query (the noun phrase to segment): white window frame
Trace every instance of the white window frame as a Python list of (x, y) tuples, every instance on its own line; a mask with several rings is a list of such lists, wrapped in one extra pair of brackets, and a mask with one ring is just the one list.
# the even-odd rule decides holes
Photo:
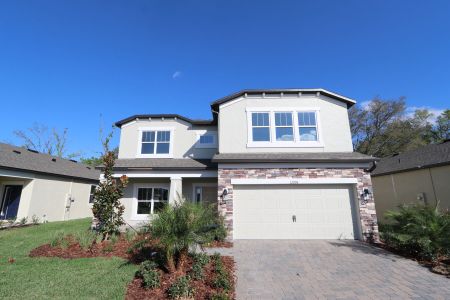
[[(139, 158), (173, 158), (173, 154), (174, 134), (174, 127), (140, 127), (138, 130), (138, 143), (136, 157)], [(147, 132), (148, 131), (155, 131), (155, 153), (151, 154), (143, 154), (141, 153), (142, 145), (142, 138), (143, 132)], [(169, 153), (159, 154), (156, 153), (156, 149), (157, 143), (156, 141), (157, 137), (157, 132), (160, 131), (170, 131)]]
[[(138, 192), (139, 188), (153, 188), (151, 189), (160, 188), (167, 189), (168, 191), (168, 198), (167, 203), (169, 203), (170, 193), (170, 184), (135, 184), (133, 190), (133, 201), (132, 210), (133, 208), (132, 215), (132, 220), (148, 220), (149, 216), (154, 216), (157, 214), (153, 214), (153, 199), (149, 201), (151, 201), (152, 202), (151, 207), (151, 213), (149, 214), (138, 214), (137, 212), (139, 199), (138, 201)], [(154, 196), (154, 192), (152, 192), (152, 199)]]
[[(269, 138), (270, 142), (272, 142), (273, 134), (273, 128), (272, 128), (274, 124), (271, 122), (274, 122), (274, 120), (272, 120), (271, 115), (269, 111), (259, 110), (254, 110), (256, 111), (251, 111), (247, 116), (248, 118), (249, 130), (251, 137), (250, 141), (251, 140), (253, 143), (253, 128), (269, 128)], [(252, 113), (269, 113), (269, 125), (267, 126), (261, 126), (257, 125), (255, 127), (252, 123)], [(269, 143), (266, 141), (257, 141), (254, 143)]]
[[(248, 135), (247, 146), (249, 148), (257, 147), (260, 148), (308, 148), (324, 147), (322, 136), (320, 116), (320, 108), (316, 107), (304, 107), (300, 108), (292, 107), (255, 107), (255, 108), (246, 108), (247, 116)], [(276, 141), (275, 112), (291, 112), (293, 117), (293, 121), (294, 141)], [(298, 118), (298, 112), (315, 112), (316, 117), (317, 141), (300, 141)], [(253, 141), (252, 122), (252, 112), (264, 112), (269, 113), (270, 135), (270, 141)]]
[[(218, 136), (217, 131), (209, 131), (205, 130), (203, 131), (199, 131), (197, 132), (195, 148), (217, 148), (218, 146)], [(200, 136), (210, 135), (213, 136), (213, 143), (211, 144), (201, 144), (200, 141)]]

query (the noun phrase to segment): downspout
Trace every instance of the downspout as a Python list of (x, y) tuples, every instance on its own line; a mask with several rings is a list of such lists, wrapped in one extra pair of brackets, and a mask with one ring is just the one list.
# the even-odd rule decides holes
[(438, 209), (440, 202), (440, 201), (437, 196), (434, 183), (433, 177), (431, 172), (431, 168), (428, 168), (429, 173), (431, 181), (431, 186), (432, 184), (433, 193), (435, 198), (436, 206), (435, 204), (435, 209)]

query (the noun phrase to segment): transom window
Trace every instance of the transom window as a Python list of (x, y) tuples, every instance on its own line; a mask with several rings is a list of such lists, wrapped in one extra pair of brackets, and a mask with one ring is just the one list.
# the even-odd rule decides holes
[(137, 199), (138, 203), (137, 208), (137, 215), (146, 214), (157, 214), (168, 202), (168, 189), (162, 188), (138, 188), (138, 195)]
[(197, 133), (197, 142), (196, 147), (201, 148), (216, 148), (217, 146), (217, 132), (208, 132), (204, 131), (206, 132)]
[(270, 141), (270, 132), (269, 113), (254, 112), (253, 114), (252, 112), (252, 131), (253, 141)]
[(171, 133), (170, 131), (162, 130), (156, 130), (152, 131), (142, 131), (142, 136), (141, 143), (142, 141), (141, 150), (141, 154), (169, 154), (170, 151)]
[(271, 147), (284, 146), (288, 147), (303, 146), (321, 146), (318, 127), (317, 117), (318, 111), (315, 109), (310, 111), (282, 110), (259, 111), (257, 107), (256, 109), (248, 109), (249, 127), (249, 147)]

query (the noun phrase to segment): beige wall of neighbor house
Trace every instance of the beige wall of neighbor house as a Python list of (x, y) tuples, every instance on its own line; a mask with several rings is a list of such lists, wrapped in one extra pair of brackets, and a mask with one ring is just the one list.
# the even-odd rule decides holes
[[(353, 152), (348, 114), (347, 109), (347, 104), (337, 100), (320, 95), (303, 95), (299, 96), (293, 95), (288, 95), (281, 97), (269, 97), (263, 98), (247, 97), (240, 97), (235, 99), (220, 106), (219, 121), (219, 153), (268, 152)], [(248, 119), (247, 110), (254, 108), (263, 110), (270, 108), (283, 111), (296, 110), (318, 110), (319, 141), (322, 145), (308, 146), (289, 146), (281, 147), (277, 146), (263, 147), (248, 147), (249, 140)]]
[(141, 144), (141, 134), (142, 130), (150, 130), (155, 129), (172, 130), (171, 143), (171, 158), (192, 158), (207, 159), (212, 157), (217, 152), (217, 147), (209, 148), (200, 148), (196, 145), (199, 135), (206, 133), (217, 133), (217, 127), (213, 126), (194, 126), (189, 123), (179, 119), (164, 119), (166, 120), (157, 119), (147, 120), (139, 120), (124, 124), (121, 128), (119, 151), (119, 159), (142, 157), (140, 156)]
[[(70, 179), (54, 176), (20, 172), (19, 176), (25, 176), (26, 178), (0, 176), (0, 194), (3, 198), (4, 185), (23, 185), (17, 216), (17, 221), (24, 217), (28, 217), (28, 221), (31, 221), (32, 216), (36, 215), (40, 220), (55, 221), (69, 220), (92, 216), (92, 204), (89, 203), (90, 193), (92, 183), (86, 181), (74, 179)], [(68, 201), (69, 196), (73, 201)]]
[[(378, 176), (373, 176), (372, 179), (378, 217), (382, 221), (386, 220), (384, 216), (386, 211), (396, 209), (400, 204), (417, 203), (426, 203), (433, 206), (440, 200), (439, 208), (445, 210), (450, 209), (450, 165), (444, 166), (436, 167)], [(418, 199), (424, 194), (424, 200)]]

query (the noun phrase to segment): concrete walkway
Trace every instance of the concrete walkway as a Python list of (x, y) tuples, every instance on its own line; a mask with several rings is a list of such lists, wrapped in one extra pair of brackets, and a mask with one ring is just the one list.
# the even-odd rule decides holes
[(411, 260), (400, 257), (383, 250), (355, 241), (269, 240), (238, 240), (234, 242), (234, 248), (221, 251), (224, 255), (234, 255), (237, 267), (237, 299), (244, 299), (450, 299), (450, 280), (440, 275), (435, 274)]

